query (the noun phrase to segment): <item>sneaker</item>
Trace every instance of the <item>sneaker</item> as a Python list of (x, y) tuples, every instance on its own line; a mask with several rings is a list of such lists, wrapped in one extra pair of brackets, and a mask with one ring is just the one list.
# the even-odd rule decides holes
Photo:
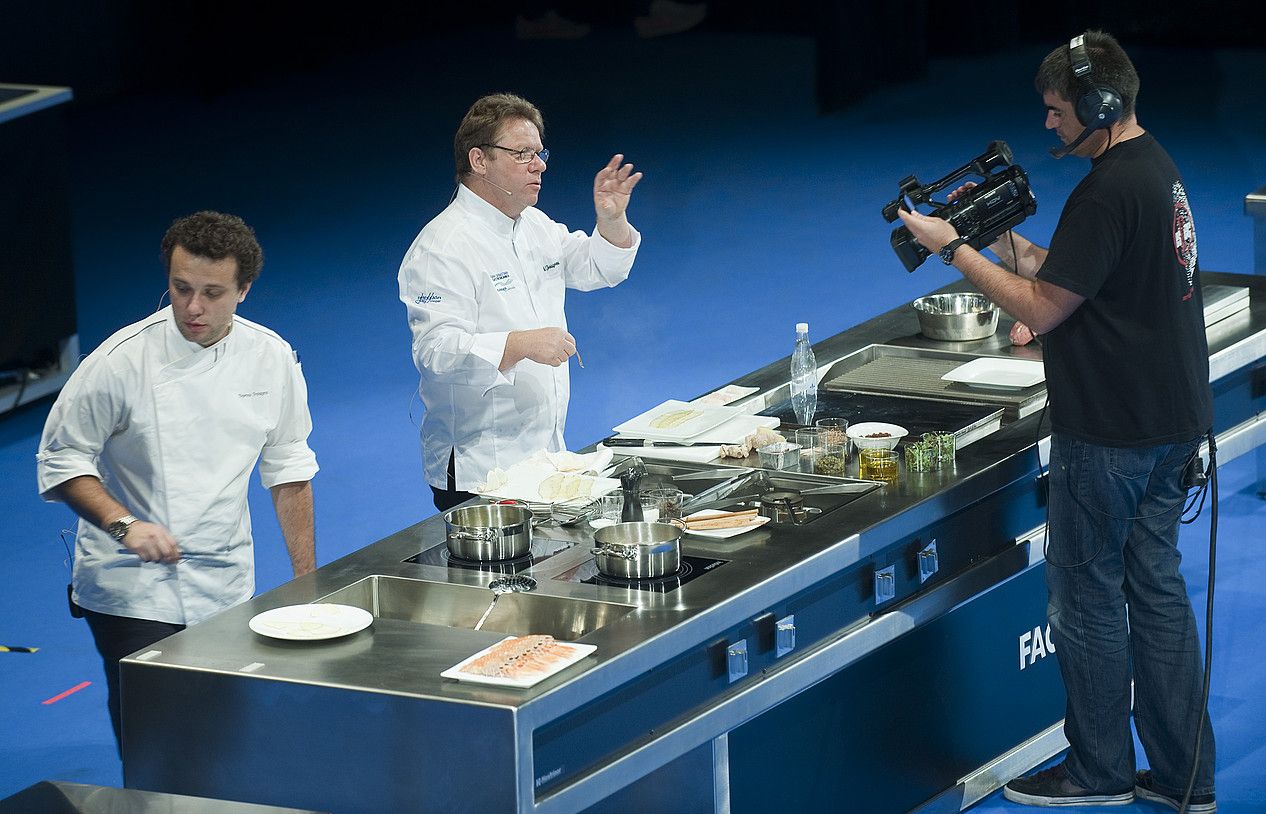
[(1070, 806), (1074, 805), (1091, 806), (1123, 806), (1133, 802), (1135, 794), (1133, 789), (1109, 793), (1100, 793), (1081, 787), (1071, 779), (1064, 764), (1060, 764), (1026, 777), (1016, 778), (1005, 785), (1003, 791), (1004, 797), (1012, 802), (1039, 807)]
[[(1172, 796), (1158, 790), (1154, 785), (1150, 770), (1137, 771), (1136, 778), (1135, 793), (1137, 798), (1166, 806), (1175, 811), (1180, 811), (1183, 794)], [(1211, 814), (1217, 810), (1214, 793), (1193, 794), (1189, 800), (1186, 810), (1189, 814)]]

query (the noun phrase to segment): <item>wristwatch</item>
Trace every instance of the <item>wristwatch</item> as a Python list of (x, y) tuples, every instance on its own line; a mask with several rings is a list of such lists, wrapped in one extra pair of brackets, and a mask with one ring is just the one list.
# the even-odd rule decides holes
[(946, 265), (952, 265), (956, 249), (969, 242), (967, 238), (962, 237), (958, 237), (945, 245), (938, 253), (940, 257)]
[(126, 536), (132, 523), (137, 522), (137, 518), (129, 514), (122, 517), (110, 523), (106, 528), (107, 533), (117, 542), (122, 542)]

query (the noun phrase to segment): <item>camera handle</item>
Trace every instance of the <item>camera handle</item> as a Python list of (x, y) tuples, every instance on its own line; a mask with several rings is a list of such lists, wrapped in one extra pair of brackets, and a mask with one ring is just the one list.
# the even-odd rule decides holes
[(1005, 141), (995, 140), (988, 145), (985, 152), (938, 180), (926, 185), (921, 185), (915, 176), (908, 176), (899, 183), (899, 197), (883, 208), (883, 216), (887, 222), (894, 222), (898, 217), (898, 211), (903, 208), (913, 212), (916, 205), (933, 203), (930, 196), (951, 185), (955, 185), (970, 173), (986, 178), (996, 169), (1004, 169), (1013, 163), (1013, 154)]

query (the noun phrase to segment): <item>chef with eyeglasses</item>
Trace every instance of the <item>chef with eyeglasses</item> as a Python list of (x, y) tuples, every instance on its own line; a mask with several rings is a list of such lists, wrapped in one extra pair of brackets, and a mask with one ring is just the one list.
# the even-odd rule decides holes
[(628, 277), (641, 240), (625, 215), (632, 192), (643, 176), (617, 154), (596, 174), (593, 191), (596, 220), (594, 232), (572, 231), (535, 208), (550, 152), (543, 146), (544, 124), (539, 110), (525, 99), (508, 93), (480, 97), (463, 117), (453, 141), (458, 185), (452, 203), (424, 227), (407, 251), (398, 272), (399, 291), (412, 333), (412, 356), (421, 376), (419, 390), (425, 409), (420, 431), (425, 478), (433, 490), (435, 504), (442, 512), (473, 497), (472, 490), (495, 468), (505, 469), (537, 452), (564, 450), (563, 432), (569, 398), (568, 358), (577, 355), (576, 340), (568, 331), (564, 309), (565, 288), (585, 291), (617, 285)]

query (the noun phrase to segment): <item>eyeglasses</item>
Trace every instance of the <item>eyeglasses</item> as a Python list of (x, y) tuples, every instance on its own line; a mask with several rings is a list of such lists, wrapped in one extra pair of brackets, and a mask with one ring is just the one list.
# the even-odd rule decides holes
[(479, 146), (486, 147), (490, 147), (506, 151), (516, 163), (527, 164), (531, 162), (535, 157), (539, 157), (543, 163), (548, 163), (550, 152), (548, 148), (543, 148), (539, 150), (526, 149), (518, 150), (494, 144), (485, 144)]

